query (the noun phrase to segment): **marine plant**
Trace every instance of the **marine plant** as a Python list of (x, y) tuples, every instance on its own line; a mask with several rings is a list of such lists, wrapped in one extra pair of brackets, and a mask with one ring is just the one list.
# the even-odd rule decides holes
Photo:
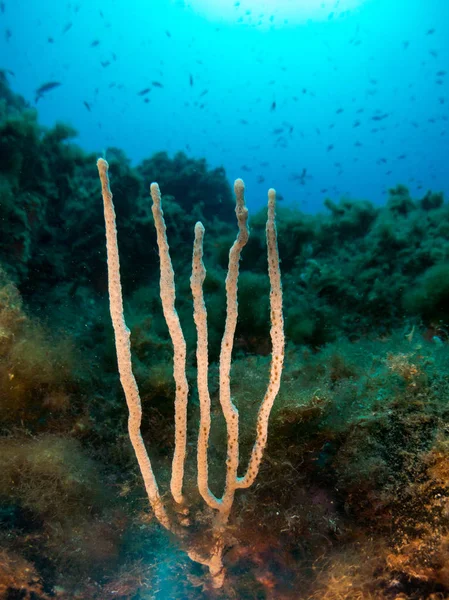
[[(232, 507), (236, 490), (250, 487), (256, 479), (267, 441), (269, 415), (279, 390), (284, 357), (284, 338), (281, 283), (275, 219), (276, 194), (274, 188), (268, 191), (268, 214), (266, 228), (270, 298), (272, 356), (268, 386), (258, 412), (256, 438), (245, 474), (238, 477), (239, 457), (239, 412), (232, 400), (230, 384), (231, 358), (238, 313), (237, 289), (241, 251), (249, 238), (248, 213), (244, 198), (244, 182), (238, 178), (234, 185), (236, 200), (236, 211), (239, 233), (230, 251), (226, 284), (226, 319), (219, 360), (219, 398), (226, 424), (227, 437), (226, 481), (222, 498), (217, 498), (209, 488), (208, 451), (211, 416), (208, 380), (208, 349), (207, 314), (203, 292), (203, 285), (206, 275), (203, 259), (203, 241), (205, 229), (201, 222), (196, 222), (193, 250), (191, 285), (194, 304), (194, 317), (197, 333), (197, 383), (200, 406), (200, 418), (197, 448), (197, 483), (199, 492), (208, 507), (216, 511), (212, 529), (212, 542), (207, 550), (190, 541), (185, 544), (189, 558), (209, 567), (213, 588), (223, 587), (225, 574), (222, 557), (226, 541), (225, 530)], [(184, 466), (186, 457), (188, 384), (186, 374), (186, 344), (175, 305), (175, 281), (167, 238), (160, 191), (157, 183), (151, 183), (152, 211), (156, 229), (160, 261), (160, 292), (164, 314), (174, 349), (175, 409), (175, 446), (170, 487), (174, 503), (174, 515), (168, 512), (162, 500), (154, 471), (141, 434), (142, 409), (139, 391), (132, 369), (130, 335), (124, 318), (115, 214), (109, 182), (107, 162), (101, 157), (97, 163), (101, 183), (105, 217), (110, 309), (114, 332), (120, 378), (129, 410), (128, 431), (144, 481), (150, 504), (159, 522), (168, 530), (186, 540), (184, 527), (189, 524), (187, 501), (183, 493)]]

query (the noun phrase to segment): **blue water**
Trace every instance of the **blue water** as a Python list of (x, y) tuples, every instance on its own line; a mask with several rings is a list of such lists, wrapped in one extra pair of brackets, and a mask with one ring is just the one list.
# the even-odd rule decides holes
[(285, 200), (311, 212), (320, 208), (326, 195), (337, 201), (342, 195), (383, 203), (387, 189), (402, 182), (419, 198), (429, 189), (449, 192), (446, 158), (449, 150), (449, 2), (445, 0), (282, 0), (257, 2), (253, 0), (154, 0), (116, 1), (2, 0), (0, 16), (0, 67), (6, 70), (13, 89), (35, 106), (37, 88), (50, 81), (62, 84), (42, 95), (37, 104), (40, 122), (49, 126), (58, 121), (69, 122), (79, 131), (79, 145), (100, 155), (109, 145), (122, 148), (134, 163), (162, 149), (172, 153), (182, 150), (192, 157), (205, 157), (211, 166), (224, 165), (230, 181), (240, 176), (246, 180), (250, 209), (264, 203), (268, 186), (276, 187)]

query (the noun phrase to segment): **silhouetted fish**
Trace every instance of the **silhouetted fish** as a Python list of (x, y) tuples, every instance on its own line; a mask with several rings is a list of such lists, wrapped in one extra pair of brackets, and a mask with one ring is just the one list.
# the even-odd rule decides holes
[(60, 86), (62, 84), (59, 82), (47, 82), (39, 87), (36, 91), (36, 97), (35, 102), (37, 103), (40, 98), (47, 92)]

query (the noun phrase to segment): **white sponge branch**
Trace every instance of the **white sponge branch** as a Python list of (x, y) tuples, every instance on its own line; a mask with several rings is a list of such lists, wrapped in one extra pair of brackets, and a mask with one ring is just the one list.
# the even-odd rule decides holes
[(108, 173), (109, 164), (101, 157), (97, 163), (102, 189), (106, 234), (109, 300), (110, 304), (110, 311), (114, 332), (119, 373), (129, 412), (128, 425), (129, 437), (135, 452), (150, 503), (156, 517), (163, 526), (170, 530), (172, 525), (163, 505), (150, 460), (143, 441), (140, 430), (142, 415), (141, 401), (136, 381), (132, 369), (130, 342), (130, 333), (124, 318), (118, 245), (117, 240), (116, 219), (113, 201), (113, 196), (110, 189)]
[[(225, 574), (222, 559), (225, 543), (225, 528), (232, 506), (236, 489), (249, 487), (257, 476), (267, 441), (268, 423), (272, 407), (279, 390), (284, 357), (284, 337), (281, 281), (275, 219), (276, 192), (271, 188), (268, 193), (268, 214), (266, 228), (269, 278), (272, 352), (269, 383), (257, 417), (256, 438), (245, 476), (238, 478), (239, 456), (239, 413), (231, 398), (230, 376), (233, 346), (238, 314), (237, 292), (241, 253), (249, 238), (248, 211), (245, 205), (243, 180), (237, 179), (234, 184), (238, 230), (237, 237), (229, 252), (228, 271), (226, 279), (226, 319), (219, 360), (219, 398), (227, 428), (226, 480), (222, 498), (217, 498), (209, 489), (208, 450), (211, 421), (211, 400), (208, 385), (208, 348), (207, 315), (203, 291), (206, 270), (203, 261), (204, 226), (199, 221), (196, 225), (193, 248), (191, 286), (194, 304), (194, 319), (197, 331), (197, 382), (200, 407), (200, 418), (197, 449), (198, 489), (206, 504), (217, 512), (213, 533), (213, 543), (207, 557), (193, 546), (187, 548), (188, 555), (194, 560), (209, 567), (213, 587), (222, 587)], [(132, 371), (130, 333), (124, 318), (115, 212), (108, 177), (108, 163), (100, 158), (97, 163), (101, 182), (105, 216), (110, 310), (114, 331), (119, 372), (129, 411), (128, 430), (143, 478), (148, 497), (156, 517), (164, 527), (182, 536), (182, 530), (169, 516), (162, 502), (150, 460), (141, 435), (142, 408), (138, 387)], [(160, 259), (160, 293), (163, 311), (174, 349), (175, 409), (175, 445), (170, 486), (177, 512), (185, 515), (188, 511), (182, 491), (186, 456), (188, 384), (186, 374), (186, 344), (175, 305), (175, 278), (169, 251), (160, 191), (157, 183), (151, 183), (152, 207)]]

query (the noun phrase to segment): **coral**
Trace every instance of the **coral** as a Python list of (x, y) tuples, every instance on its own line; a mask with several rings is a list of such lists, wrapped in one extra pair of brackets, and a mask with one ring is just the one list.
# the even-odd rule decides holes
[[(224, 558), (229, 578), (222, 597), (271, 599), (434, 600), (449, 597), (449, 563), (448, 318), (449, 205), (438, 190), (414, 198), (404, 185), (390, 189), (385, 207), (347, 198), (326, 200), (324, 213), (307, 215), (293, 207), (278, 207), (278, 226), (288, 346), (281, 388), (272, 410), (266, 457), (255, 485), (236, 498)], [(127, 416), (117, 378), (117, 365), (108, 313), (103, 224), (93, 157), (73, 143), (74, 130), (67, 123), (44, 129), (39, 123), (37, 112), (9, 88), (5, 71), (0, 74), (0, 326), (0, 596), (10, 598), (102, 600), (111, 597), (147, 597), (209, 598), (201, 573), (159, 528), (148, 510), (126, 432)], [(156, 242), (148, 200), (148, 185), (157, 177), (161, 183), (169, 237), (179, 284), (176, 307), (187, 339), (186, 372), (191, 390), (194, 386), (196, 329), (192, 316), (189, 256), (196, 220), (205, 218), (204, 262), (210, 266), (203, 286), (208, 314), (212, 429), (209, 453), (211, 488), (218, 494), (222, 488), (227, 432), (218, 404), (218, 361), (226, 302), (224, 282), (233, 233), (229, 186), (223, 169), (209, 169), (206, 162), (180, 154), (158, 153), (135, 167), (119, 148), (105, 149), (114, 179), (122, 262), (124, 306), (134, 352), (133, 361), (145, 415), (141, 430), (163, 484), (168, 486), (174, 442), (171, 363), (171, 346), (158, 296)], [(268, 287), (264, 241), (265, 213), (250, 218), (251, 236), (241, 268), (239, 307), (242, 320), (236, 331), (230, 392), (240, 414), (240, 460), (243, 465), (251, 453), (256, 429), (257, 403), (267, 386), (268, 348), (264, 341), (269, 313), (264, 295)], [(194, 392), (189, 400), (185, 491), (192, 498), (191, 519), (197, 522), (189, 537), (197, 550), (208, 548), (203, 532), (211, 527), (211, 514), (204, 510), (195, 483), (197, 472), (193, 448), (198, 433), (199, 401)]]
[(436, 323), (440, 322), (445, 323), (449, 321), (449, 264), (445, 262), (428, 268), (418, 280), (414, 286), (404, 295), (404, 306), (409, 312), (421, 314), (427, 323)]
[(47, 600), (49, 597), (44, 592), (41, 579), (34, 566), (19, 555), (0, 549), (0, 597), (5, 599), (16, 597), (28, 600)]
[(148, 189), (150, 183), (157, 180), (161, 188), (167, 196), (172, 196), (187, 214), (195, 213), (197, 221), (200, 217), (208, 220), (215, 218), (232, 223), (232, 193), (223, 168), (219, 168), (209, 171), (205, 159), (196, 160), (189, 158), (182, 152), (178, 152), (171, 160), (166, 152), (158, 152), (149, 159), (144, 160), (137, 170), (143, 178)]
[(98, 504), (102, 494), (102, 490), (94, 463), (83, 455), (78, 443), (74, 440), (48, 435), (32, 439), (20, 439), (0, 438), (0, 467), (2, 474), (0, 485), (0, 497), (19, 503), (21, 507), (30, 511), (39, 519), (61, 521), (75, 513), (82, 513), (87, 510), (91, 511), (94, 504)]
[[(15, 426), (20, 422), (35, 431), (44, 427), (48, 428), (55, 419), (65, 418), (69, 408), (73, 408), (70, 399), (72, 388), (71, 384), (73, 365), (73, 345), (67, 338), (61, 337), (56, 341), (52, 341), (50, 333), (38, 323), (31, 320), (24, 312), (21, 296), (4, 272), (0, 270), (0, 354), (2, 359), (0, 369), (0, 389), (2, 396), (0, 418), (0, 428), (4, 431)], [(73, 410), (71, 420), (76, 415)]]

